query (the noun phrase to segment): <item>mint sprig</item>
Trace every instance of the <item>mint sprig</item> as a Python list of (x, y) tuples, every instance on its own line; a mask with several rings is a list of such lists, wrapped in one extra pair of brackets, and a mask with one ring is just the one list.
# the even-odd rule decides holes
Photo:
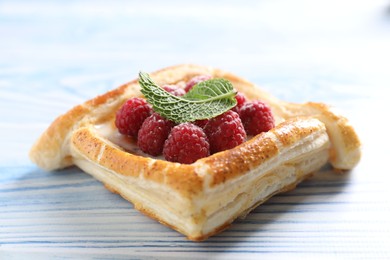
[(139, 74), (139, 83), (141, 86), (141, 91), (152, 106), (154, 110), (164, 117), (177, 123), (190, 122), (198, 120), (213, 118), (225, 112), (234, 107), (237, 103), (235, 98), (236, 92), (229, 81), (221, 78), (208, 80), (197, 84), (185, 95), (181, 97), (176, 96), (166, 91), (155, 83), (147, 73), (141, 72)]

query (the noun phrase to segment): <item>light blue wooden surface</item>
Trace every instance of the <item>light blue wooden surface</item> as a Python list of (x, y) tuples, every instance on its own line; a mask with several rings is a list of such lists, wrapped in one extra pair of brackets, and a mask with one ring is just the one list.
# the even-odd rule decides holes
[[(353, 258), (390, 258), (390, 198), (388, 161), (390, 157), (388, 128), (388, 92), (390, 84), (390, 12), (388, 1), (201, 1), (194, 2), (166, 1), (97, 2), (93, 1), (0, 1), (0, 187), (0, 259), (75, 258), (205, 258), (230, 259), (330, 258), (348, 259)], [(236, 221), (231, 228), (205, 242), (195, 243), (135, 211), (131, 204), (106, 190), (101, 184), (77, 168), (45, 173), (30, 162), (27, 153), (33, 142), (56, 117), (73, 106), (135, 78), (139, 70), (151, 71), (178, 63), (192, 63), (215, 66), (236, 73), (256, 83), (280, 98), (294, 102), (323, 101), (336, 107), (349, 117), (359, 133), (364, 144), (362, 161), (356, 169), (344, 175), (337, 175), (327, 168), (291, 192), (274, 197), (242, 220)]]

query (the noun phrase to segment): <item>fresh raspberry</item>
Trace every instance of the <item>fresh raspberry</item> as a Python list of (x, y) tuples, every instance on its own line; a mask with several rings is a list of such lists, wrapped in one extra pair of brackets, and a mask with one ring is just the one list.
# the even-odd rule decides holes
[(209, 119), (205, 119), (201, 120), (197, 120), (192, 123), (196, 125), (199, 127), (204, 128), (207, 123), (208, 123)]
[(164, 118), (157, 113), (153, 113), (152, 115), (147, 118), (143, 123), (138, 133), (138, 139), (137, 144), (142, 151), (151, 155), (156, 156), (160, 155), (162, 152), (164, 143), (168, 136), (174, 124), (173, 122)]
[(239, 113), (239, 109), (247, 102), (247, 100), (244, 94), (240, 92), (237, 92), (236, 96), (235, 97), (237, 101), (237, 105), (231, 109), (235, 112), (238, 113)]
[(208, 80), (212, 78), (210, 75), (198, 75), (200, 76), (196, 76), (189, 80), (186, 85), (185, 90), (187, 92), (191, 90), (193, 86), (201, 82)]
[(191, 123), (182, 123), (182, 124), (175, 126), (171, 131), (164, 145), (163, 153), (166, 160), (186, 164), (190, 164), (201, 158), (205, 157), (210, 155), (209, 144), (206, 135), (203, 130), (199, 127)]
[(139, 98), (131, 98), (125, 102), (121, 108), (117, 111), (116, 116), (115, 124), (121, 134), (128, 135), (133, 137), (137, 137), (138, 132), (141, 126), (145, 119), (151, 115), (152, 111), (151, 106), (147, 103), (145, 99)]
[(260, 101), (255, 101), (251, 102), (246, 102), (240, 109), (240, 117), (246, 131), (248, 135), (256, 135), (262, 132), (265, 132), (271, 129), (275, 126), (275, 122), (270, 107), (264, 103)]
[(176, 96), (182, 96), (186, 93), (185, 90), (175, 85), (165, 85), (164, 84), (163, 89), (172, 94)]
[(209, 120), (204, 129), (205, 132), (209, 140), (211, 153), (215, 153), (221, 151), (233, 148), (238, 145), (242, 143), (246, 140), (246, 134), (240, 118), (236, 112), (229, 110), (223, 114)]

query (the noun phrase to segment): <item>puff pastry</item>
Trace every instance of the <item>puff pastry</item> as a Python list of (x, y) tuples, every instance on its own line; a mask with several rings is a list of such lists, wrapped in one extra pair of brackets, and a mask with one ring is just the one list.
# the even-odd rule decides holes
[(276, 127), (268, 132), (257, 135), (235, 148), (214, 154), (188, 165), (170, 162), (140, 154), (133, 145), (134, 141), (120, 135), (115, 128), (113, 121), (117, 110), (129, 98), (142, 96), (136, 79), (118, 88), (75, 107), (63, 115), (59, 116), (39, 138), (30, 151), (30, 159), (45, 170), (53, 170), (75, 165), (104, 183), (105, 187), (133, 203), (136, 209), (185, 235), (192, 240), (202, 240), (225, 229), (239, 216), (243, 216), (275, 194), (293, 189), (297, 184), (329, 162), (336, 169), (347, 170), (353, 168), (360, 160), (360, 144), (357, 134), (346, 118), (335, 112), (325, 104), (317, 103), (294, 104), (282, 101), (268, 94), (246, 80), (218, 69), (193, 65), (181, 65), (166, 68), (151, 74), (152, 79), (159, 85), (170, 84), (181, 84), (194, 76), (207, 74), (231, 81), (235, 88), (245, 94), (248, 99), (259, 99), (269, 104), (276, 119)]

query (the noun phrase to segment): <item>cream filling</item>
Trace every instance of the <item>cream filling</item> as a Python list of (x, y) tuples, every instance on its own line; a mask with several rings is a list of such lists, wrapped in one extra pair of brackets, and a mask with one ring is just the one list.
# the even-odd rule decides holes
[(107, 122), (102, 124), (94, 125), (94, 128), (99, 134), (101, 136), (120, 147), (122, 149), (130, 153), (141, 156), (151, 158), (164, 160), (164, 159), (162, 155), (158, 156), (152, 156), (140, 150), (140, 149), (137, 145), (135, 140), (131, 139), (131, 138), (121, 134), (119, 132), (110, 122)]

